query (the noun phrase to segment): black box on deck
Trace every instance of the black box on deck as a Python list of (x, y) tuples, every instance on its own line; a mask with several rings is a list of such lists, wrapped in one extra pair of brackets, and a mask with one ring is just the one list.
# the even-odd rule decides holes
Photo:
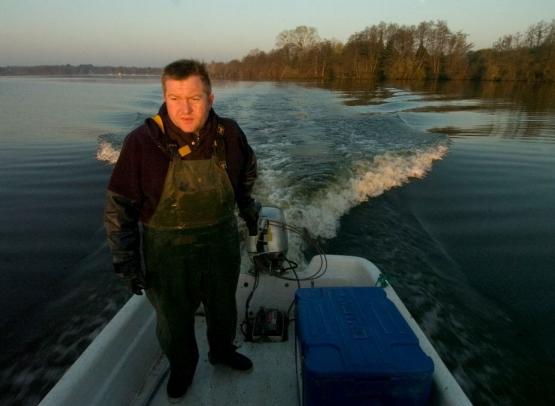
[(296, 331), (301, 347), (302, 362), (303, 406), (402, 405), (424, 405), (428, 403), (434, 368), (432, 360), (421, 350), (417, 338), (395, 306), (386, 296), (383, 289), (375, 287), (336, 287), (330, 288), (300, 288), (296, 294)]

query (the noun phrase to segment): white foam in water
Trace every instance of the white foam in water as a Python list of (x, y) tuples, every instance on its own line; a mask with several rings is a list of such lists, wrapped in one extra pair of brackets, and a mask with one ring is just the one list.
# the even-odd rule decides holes
[(352, 208), (372, 197), (378, 196), (390, 189), (406, 183), (412, 178), (422, 178), (431, 168), (434, 161), (441, 159), (447, 153), (447, 146), (439, 145), (423, 151), (400, 155), (388, 152), (374, 158), (372, 162), (359, 164), (359, 169), (352, 179), (331, 185), (321, 196), (310, 201), (298, 201), (284, 211), (289, 223), (309, 229), (313, 235), (325, 238), (333, 238), (336, 234), (340, 217), (346, 213)]
[(115, 149), (109, 141), (102, 140), (99, 144), (97, 152), (97, 158), (98, 160), (107, 162), (111, 164), (115, 164), (119, 156), (120, 151)]

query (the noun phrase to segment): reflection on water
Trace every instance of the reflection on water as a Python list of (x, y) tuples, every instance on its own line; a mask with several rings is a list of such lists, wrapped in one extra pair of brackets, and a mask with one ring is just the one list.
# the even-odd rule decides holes
[(316, 86), (343, 93), (345, 97), (349, 99), (351, 105), (368, 105), (386, 101), (400, 92), (422, 102), (474, 100), (483, 102), (494, 101), (499, 105), (511, 103), (520, 108), (535, 112), (549, 112), (555, 110), (555, 83), (500, 82), (482, 82), (460, 81), (439, 82), (397, 81), (389, 82), (385, 84), (377, 82), (347, 81), (322, 84), (304, 84), (309, 87)]
[[(437, 83), (431, 82), (390, 82), (386, 86), (373, 82), (362, 83), (355, 82), (327, 84), (326, 87), (343, 93), (342, 98), (345, 105), (358, 106), (360, 111), (369, 114), (390, 112), (399, 113), (410, 124), (430, 132), (448, 134), (452, 136), (491, 136), (507, 138), (519, 138), (540, 139), (545, 142), (555, 142), (555, 83), (533, 84), (518, 82), (478, 82), (454, 81)], [(410, 113), (428, 113), (426, 115)]]

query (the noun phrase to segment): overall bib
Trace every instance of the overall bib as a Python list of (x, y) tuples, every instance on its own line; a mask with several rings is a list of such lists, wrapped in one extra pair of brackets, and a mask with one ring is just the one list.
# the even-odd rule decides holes
[(143, 248), (146, 272), (147, 296), (156, 310), (157, 320), (157, 335), (162, 349), (168, 358), (172, 368), (178, 368), (193, 375), (198, 362), (199, 354), (194, 332), (195, 312), (202, 301), (204, 307), (207, 325), (207, 335), (210, 352), (216, 355), (234, 351), (233, 342), (235, 337), (237, 317), (235, 296), (240, 267), (239, 236), (234, 212), (235, 204), (234, 193), (226, 172), (214, 153), (211, 159), (199, 160), (183, 160), (175, 153), (170, 163), (159, 203), (150, 221), (144, 225)]

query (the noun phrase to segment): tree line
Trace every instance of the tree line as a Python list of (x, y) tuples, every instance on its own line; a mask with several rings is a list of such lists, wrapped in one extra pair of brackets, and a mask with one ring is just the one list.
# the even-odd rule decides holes
[(354, 33), (344, 45), (341, 41), (321, 39), (315, 27), (301, 26), (281, 32), (276, 38), (276, 47), (267, 53), (258, 49), (250, 51), (244, 58), (224, 63), (213, 62), (208, 65), (213, 77), (223, 79), (246, 80), (272, 80), (295, 79), (324, 80), (344, 79), (399, 80), (485, 80), (498, 81), (513, 80), (536, 81), (555, 81), (555, 19), (550, 23), (540, 22), (529, 27), (525, 34), (517, 33), (501, 37), (491, 48), (474, 51), (464, 32), (452, 32), (444, 21), (438, 20), (409, 26), (382, 22)]

